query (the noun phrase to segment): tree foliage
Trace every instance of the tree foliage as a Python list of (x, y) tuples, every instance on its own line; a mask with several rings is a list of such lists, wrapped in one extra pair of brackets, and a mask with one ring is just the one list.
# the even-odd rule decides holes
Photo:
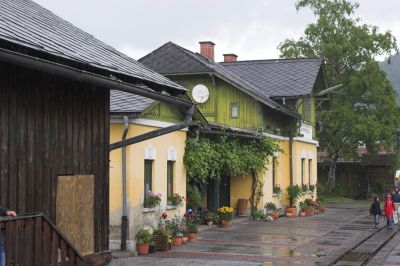
[(393, 138), (393, 134), (398, 126), (398, 109), (396, 105), (396, 94), (386, 76), (380, 69), (378, 63), (373, 59), (377, 56), (388, 55), (397, 49), (396, 40), (389, 31), (381, 33), (377, 27), (364, 24), (354, 14), (360, 4), (344, 0), (301, 0), (296, 3), (297, 10), (304, 8), (310, 8), (316, 17), (316, 22), (308, 25), (302, 37), (298, 40), (285, 40), (279, 47), (282, 58), (324, 58), (328, 85), (332, 86), (343, 83), (343, 88), (338, 92), (330, 94), (330, 103), (317, 106), (318, 122), (323, 126), (319, 135), (321, 148), (327, 151), (331, 162), (328, 183), (329, 192), (335, 187), (335, 174), (336, 162), (339, 157), (352, 158), (357, 156), (356, 149), (361, 144), (365, 144), (369, 152), (373, 154), (381, 145), (390, 146)]

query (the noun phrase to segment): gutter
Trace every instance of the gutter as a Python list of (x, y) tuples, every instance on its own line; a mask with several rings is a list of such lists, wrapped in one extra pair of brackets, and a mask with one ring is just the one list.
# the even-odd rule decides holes
[[(127, 213), (127, 208), (126, 177), (126, 147), (122, 147), (122, 183), (123, 205), (123, 211), (121, 221), (121, 249), (122, 251), (126, 251), (127, 245), (126, 246), (128, 222)], [(122, 140), (125, 140), (129, 129), (129, 121), (127, 116), (124, 116), (124, 130), (122, 136)]]

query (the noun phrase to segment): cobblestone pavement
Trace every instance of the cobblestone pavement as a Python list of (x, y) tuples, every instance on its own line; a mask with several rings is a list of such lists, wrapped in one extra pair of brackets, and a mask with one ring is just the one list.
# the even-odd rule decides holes
[[(368, 205), (359, 205), (351, 203), (348, 204), (336, 204), (328, 207), (325, 213), (312, 216), (291, 218), (283, 217), (273, 222), (243, 220), (237, 223), (232, 224), (227, 228), (214, 228), (200, 233), (198, 240), (179, 247), (175, 247), (169, 252), (159, 252), (145, 256), (114, 260), (109, 264), (113, 266), (126, 265), (245, 265), (328, 265), (340, 261), (344, 254), (356, 249), (361, 243), (366, 242), (365, 246), (371, 246), (367, 239), (376, 239), (370, 236), (387, 229), (382, 229), (383, 218), (381, 222), (381, 228), (375, 229), (368, 214)], [(394, 249), (390, 259), (395, 260), (400, 251), (400, 246)], [(347, 265), (360, 265), (349, 262)], [(389, 258), (388, 254), (380, 259)], [(346, 265), (342, 263), (337, 265)]]

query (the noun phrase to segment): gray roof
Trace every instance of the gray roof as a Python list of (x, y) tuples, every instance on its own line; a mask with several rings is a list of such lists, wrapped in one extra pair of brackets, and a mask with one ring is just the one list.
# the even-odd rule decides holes
[(322, 59), (277, 59), (275, 60), (264, 60), (242, 61), (227, 63), (221, 63), (224, 67), (228, 69), (236, 75), (258, 87), (263, 94), (268, 97), (287, 96), (298, 96), (310, 94), (312, 91), (322, 64)]
[(143, 82), (179, 90), (185, 90), (184, 88), (159, 74), (147, 68), (142, 64), (127, 56), (59, 17), (32, 1), (28, 0), (1, 0), (0, 9), (0, 39), (62, 58), (75, 61), (79, 63), (115, 73), (129, 76)]
[(242, 78), (222, 65), (206, 58), (202, 55), (188, 50), (178, 45), (171, 42), (169, 42), (140, 59), (139, 61), (155, 71), (166, 75), (180, 73), (209, 73), (211, 72), (220, 78), (224, 80), (267, 105), (273, 108), (297, 117), (297, 114), (290, 110), (286, 107), (274, 101), (264, 94), (262, 90), (253, 84)]
[(120, 91), (114, 90), (110, 90), (110, 113), (141, 113), (152, 104), (156, 101), (142, 96)]

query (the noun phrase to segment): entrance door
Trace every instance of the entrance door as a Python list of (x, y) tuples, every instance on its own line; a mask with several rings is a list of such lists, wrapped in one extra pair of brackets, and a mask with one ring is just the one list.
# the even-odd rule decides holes
[(222, 176), (221, 179), (219, 187), (219, 196), (220, 194), (219, 203), (219, 207), (226, 206), (231, 206), (230, 203), (230, 177), (228, 176)]
[(67, 238), (82, 255), (85, 255), (94, 253), (94, 175), (76, 175), (74, 176), (58, 176), (56, 206), (56, 222), (57, 226), (64, 234)]

